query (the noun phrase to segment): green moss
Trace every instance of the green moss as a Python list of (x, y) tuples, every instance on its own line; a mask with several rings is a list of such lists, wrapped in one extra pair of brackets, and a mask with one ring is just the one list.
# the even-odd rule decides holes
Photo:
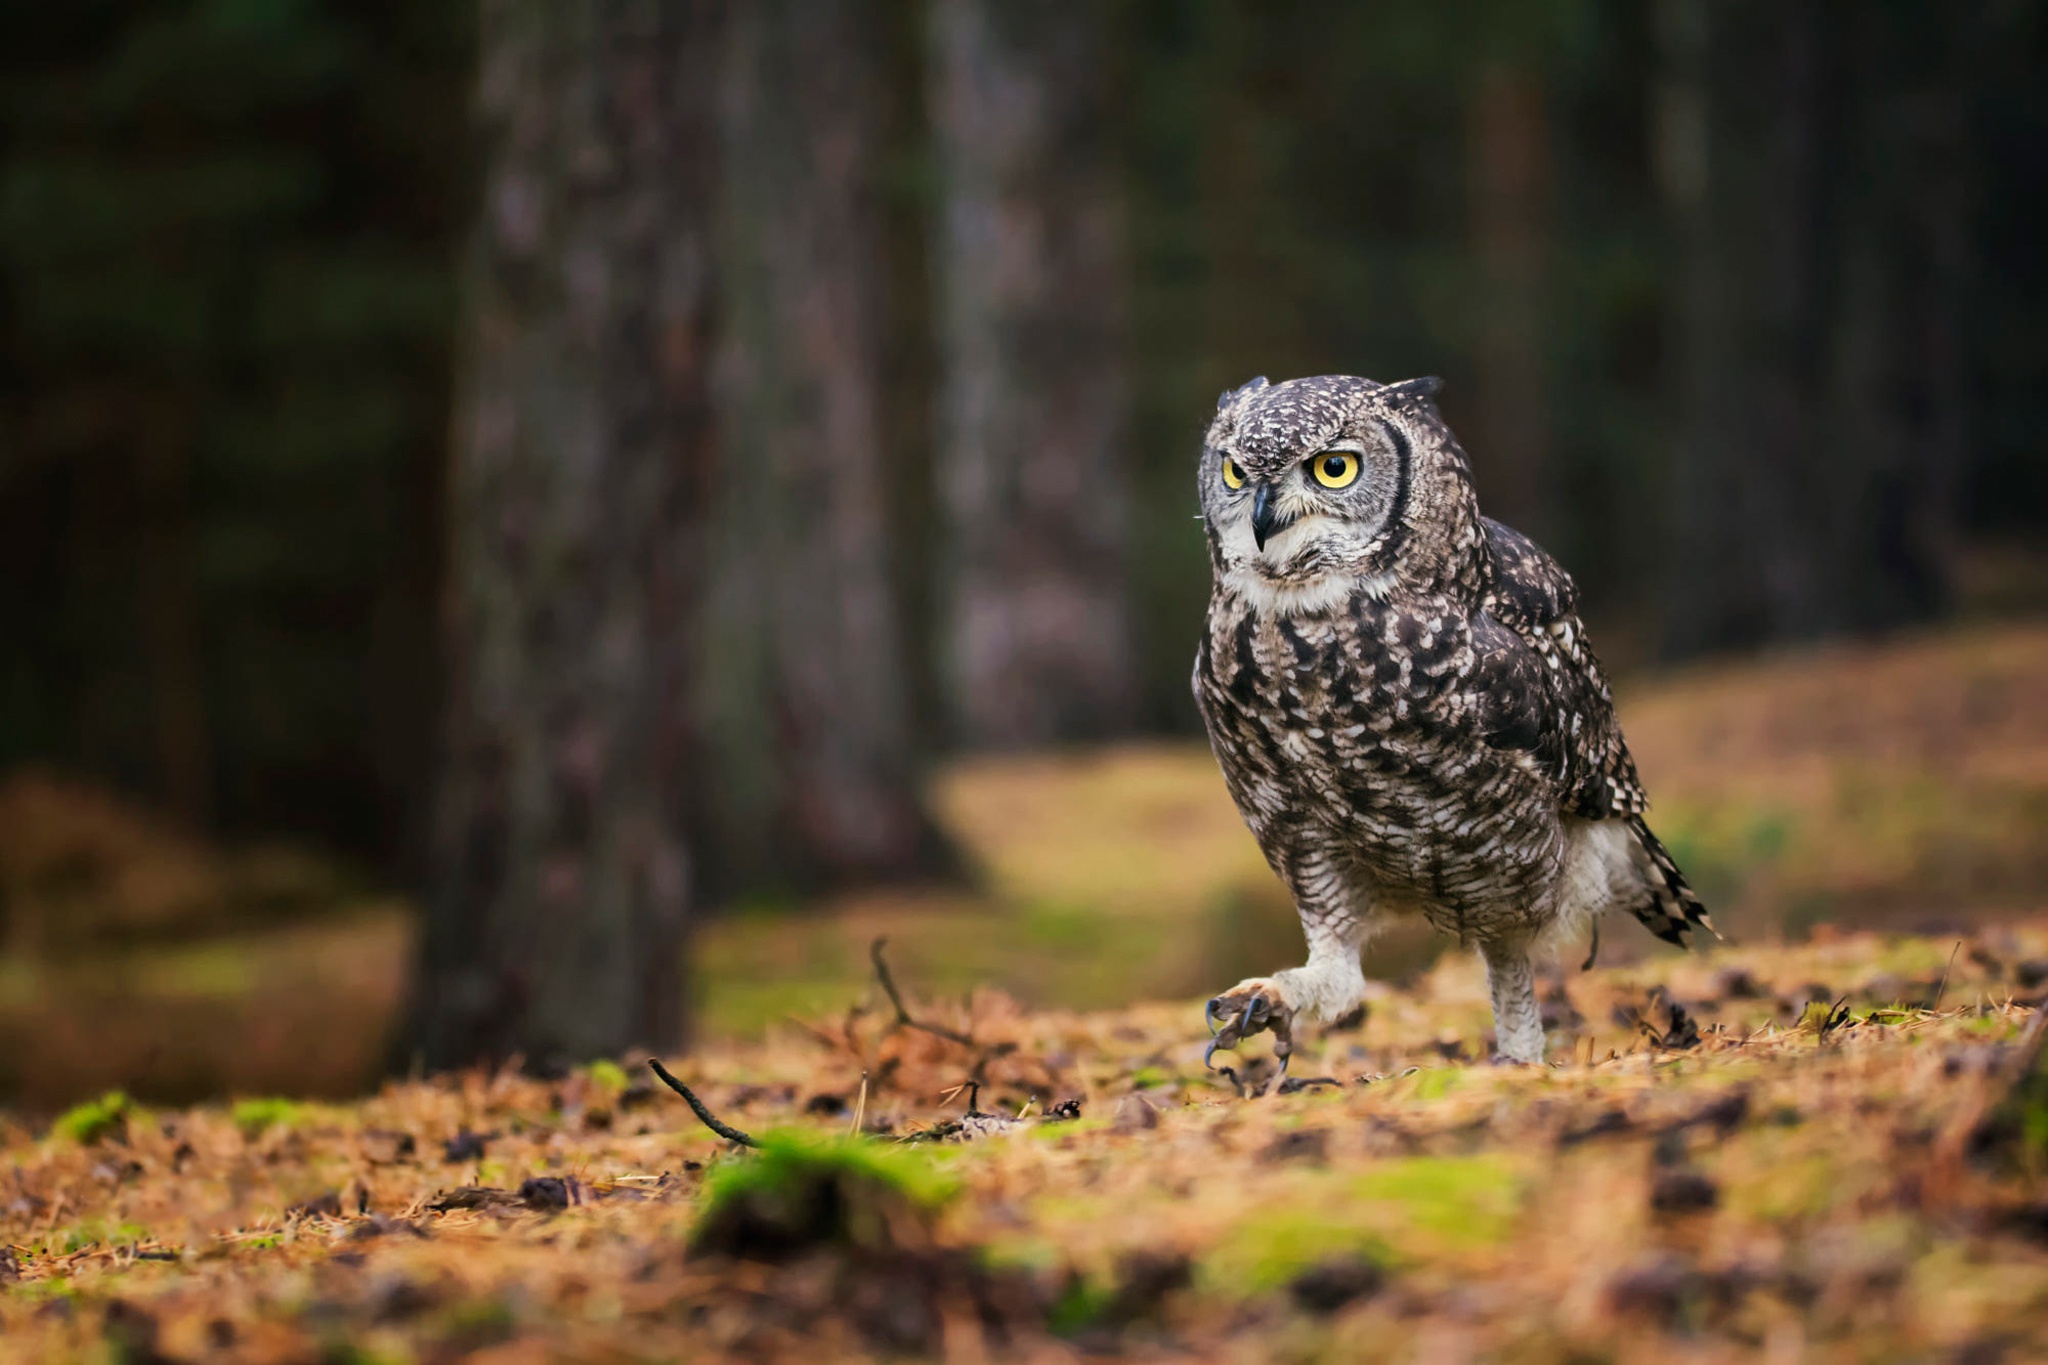
[(125, 1221), (110, 1226), (100, 1217), (82, 1219), (53, 1231), (38, 1244), (43, 1254), (70, 1254), (96, 1246), (133, 1246), (149, 1239), (149, 1231), (141, 1225)]
[(246, 1140), (254, 1141), (273, 1127), (294, 1125), (301, 1116), (300, 1106), (287, 1099), (272, 1097), (259, 1097), (236, 1101), (231, 1110), (231, 1118)]
[(974, 1253), (979, 1263), (989, 1270), (1019, 1270), (1035, 1273), (1047, 1273), (1058, 1267), (1062, 1259), (1061, 1249), (1055, 1242), (1042, 1237), (1027, 1236), (1009, 1238), (988, 1242), (975, 1248)]
[(1414, 1081), (1413, 1098), (1423, 1102), (1433, 1102), (1446, 1096), (1462, 1082), (1459, 1071), (1449, 1068), (1432, 1068), (1420, 1072)]
[(1084, 1330), (1101, 1319), (1116, 1298), (1113, 1286), (1089, 1276), (1075, 1274), (1068, 1279), (1048, 1313), (1047, 1325), (1055, 1334), (1068, 1335)]
[(501, 1339), (509, 1334), (515, 1325), (514, 1316), (506, 1303), (496, 1298), (482, 1298), (457, 1304), (449, 1309), (443, 1319), (444, 1330), (451, 1336), (458, 1336), (471, 1341)]
[(755, 1190), (786, 1190), (820, 1172), (834, 1174), (845, 1172), (899, 1191), (920, 1208), (936, 1211), (957, 1194), (957, 1181), (940, 1170), (935, 1163), (905, 1148), (868, 1139), (825, 1136), (801, 1130), (775, 1130), (762, 1137), (760, 1149), (751, 1156), (719, 1165), (706, 1181), (704, 1196), (709, 1207)]
[(1131, 1074), (1131, 1084), (1137, 1089), (1155, 1088), (1166, 1084), (1171, 1078), (1169, 1073), (1157, 1066), (1145, 1066), (1138, 1069)]
[(121, 1090), (110, 1090), (97, 1099), (80, 1104), (59, 1117), (52, 1126), (52, 1134), (83, 1144), (92, 1144), (117, 1133), (125, 1132), (131, 1109), (129, 1098)]
[(1034, 1123), (1024, 1130), (1029, 1137), (1041, 1140), (1055, 1140), (1073, 1135), (1105, 1131), (1113, 1128), (1113, 1120), (1097, 1116), (1084, 1116), (1079, 1119)]
[(1776, 1135), (1759, 1134), (1752, 1142), (1752, 1160), (1747, 1166), (1748, 1178), (1724, 1184), (1724, 1199), (1730, 1209), (1748, 1218), (1771, 1224), (1798, 1223), (1819, 1217), (1830, 1211), (1845, 1186), (1843, 1174), (1826, 1155), (1812, 1152), (1794, 1152), (1787, 1143), (1772, 1140)]
[(701, 1214), (692, 1235), (692, 1249), (773, 1259), (808, 1246), (831, 1244), (868, 1248), (891, 1246), (920, 1231), (958, 1191), (958, 1179), (920, 1152), (863, 1138), (821, 1137), (812, 1133), (783, 1130), (765, 1135), (757, 1153), (719, 1165), (706, 1181)]
[(1363, 1258), (1385, 1267), (1395, 1260), (1390, 1245), (1379, 1232), (1341, 1217), (1342, 1211), (1321, 1208), (1276, 1210), (1258, 1215), (1231, 1228), (1220, 1244), (1197, 1264), (1197, 1284), (1204, 1292), (1243, 1297), (1277, 1290), (1311, 1267), (1336, 1259)]
[(1468, 1247), (1496, 1243), (1508, 1237), (1520, 1205), (1522, 1177), (1499, 1158), (1490, 1156), (1444, 1157), (1425, 1156), (1389, 1161), (1372, 1168), (1352, 1181), (1351, 1190), (1358, 1199), (1397, 1206), (1403, 1223), (1438, 1236), (1455, 1245)]
[(1815, 1000), (1807, 1003), (1802, 1012), (1796, 1026), (1799, 1030), (1817, 1034), (1827, 1031), (1830, 1022), (1838, 1017), (1833, 1003), (1825, 1000)]
[(1335, 1260), (1362, 1259), (1383, 1267), (1495, 1245), (1510, 1237), (1521, 1203), (1523, 1176), (1497, 1157), (1415, 1157), (1379, 1163), (1359, 1175), (1319, 1177), (1296, 1190), (1284, 1203), (1230, 1227), (1199, 1265), (1197, 1280), (1206, 1291), (1230, 1295), (1255, 1295), (1280, 1288), (1311, 1267)]
[(603, 1089), (615, 1092), (622, 1091), (628, 1087), (630, 1081), (625, 1071), (615, 1062), (608, 1059), (600, 1059), (590, 1064), (587, 1070), (588, 1077), (593, 1084)]
[(39, 1280), (20, 1282), (9, 1289), (10, 1296), (33, 1301), (46, 1301), (56, 1299), (74, 1299), (77, 1293), (75, 1285), (63, 1274), (54, 1274)]

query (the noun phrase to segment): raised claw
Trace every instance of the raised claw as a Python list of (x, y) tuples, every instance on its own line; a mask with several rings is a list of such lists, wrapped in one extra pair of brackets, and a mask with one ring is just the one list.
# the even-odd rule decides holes
[(1221, 997), (1212, 997), (1205, 1006), (1205, 1020), (1212, 1038), (1216, 1037), (1219, 1027), (1220, 1008), (1222, 1001)]
[(1205, 1069), (1214, 1069), (1213, 1062), (1213, 1056), (1222, 1044), (1213, 1037), (1205, 1048), (1204, 1061)]

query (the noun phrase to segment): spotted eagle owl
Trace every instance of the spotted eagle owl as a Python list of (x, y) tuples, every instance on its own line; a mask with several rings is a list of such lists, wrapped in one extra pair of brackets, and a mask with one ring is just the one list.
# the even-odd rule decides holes
[(1214, 582), (1193, 680), (1198, 705), (1231, 794), (1269, 863), (1293, 893), (1310, 950), (1307, 965), (1243, 982), (1210, 1002), (1211, 1051), (1270, 1028), (1284, 1068), (1298, 1016), (1328, 1021), (1355, 1009), (1365, 993), (1359, 953), (1376, 928), (1413, 913), (1480, 952), (1487, 969), (1500, 1058), (1538, 1063), (1544, 1041), (1529, 955), (1539, 939), (1619, 908), (1675, 944), (1708, 916), (1644, 818), (1646, 798), (1617, 722), (1608, 686), (1578, 619), (1574, 581), (1531, 539), (1481, 515), (1465, 455), (1434, 407), (1435, 379), (1392, 384), (1335, 375), (1270, 384), (1262, 378), (1223, 396), (1204, 443), (1199, 480)]

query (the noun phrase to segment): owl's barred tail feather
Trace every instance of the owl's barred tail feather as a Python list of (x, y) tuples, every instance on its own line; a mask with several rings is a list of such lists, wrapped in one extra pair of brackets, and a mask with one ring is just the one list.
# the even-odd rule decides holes
[(1682, 947), (1688, 946), (1687, 933), (1696, 928), (1702, 928), (1718, 937), (1702, 901), (1689, 885), (1667, 849), (1650, 829), (1642, 815), (1630, 816), (1629, 825), (1650, 863), (1647, 901), (1632, 908), (1632, 912), (1647, 929), (1659, 938)]

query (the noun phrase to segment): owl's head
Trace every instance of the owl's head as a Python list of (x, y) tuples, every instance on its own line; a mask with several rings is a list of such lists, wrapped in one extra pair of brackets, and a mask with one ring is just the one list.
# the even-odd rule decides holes
[(1198, 481), (1216, 580), (1265, 609), (1292, 615), (1329, 610), (1363, 590), (1382, 597), (1399, 580), (1421, 584), (1448, 574), (1476, 543), (1477, 511), (1465, 457), (1434, 408), (1438, 380), (1423, 379), (1388, 385), (1353, 376), (1322, 376), (1270, 384), (1262, 377), (1223, 395), (1204, 442)]

